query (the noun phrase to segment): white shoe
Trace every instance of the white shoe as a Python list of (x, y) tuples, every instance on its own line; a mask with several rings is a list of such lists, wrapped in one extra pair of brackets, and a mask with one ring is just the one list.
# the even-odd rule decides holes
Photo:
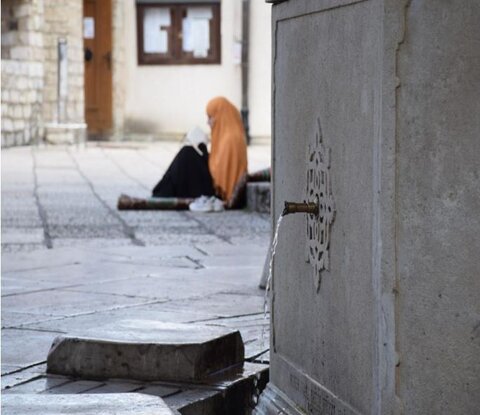
[(214, 196), (209, 197), (207, 196), (201, 196), (194, 200), (189, 206), (189, 210), (195, 212), (220, 212), (224, 210), (224, 202)]
[(213, 205), (210, 197), (206, 196), (200, 196), (200, 197), (194, 200), (189, 206), (189, 210), (195, 212), (212, 212), (213, 210)]
[(213, 195), (210, 199), (210, 202), (212, 206), (212, 211), (215, 212), (219, 212), (224, 211), (224, 202), (214, 196)]

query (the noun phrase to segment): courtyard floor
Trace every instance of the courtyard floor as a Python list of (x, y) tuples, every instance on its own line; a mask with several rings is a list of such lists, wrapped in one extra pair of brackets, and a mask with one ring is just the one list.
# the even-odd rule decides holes
[[(118, 211), (115, 206), (120, 193), (147, 197), (180, 147), (176, 142), (152, 143), (90, 143), (85, 146), (57, 147), (53, 146), (23, 147), (2, 150), (2, 394), (29, 393), (80, 393), (135, 392), (160, 396), (173, 407), (179, 408), (187, 392), (179, 388), (123, 381), (94, 381), (45, 376), (45, 361), (52, 341), (58, 334), (77, 331), (127, 318), (218, 325), (239, 329), (245, 344), (247, 361), (253, 364), (265, 359), (268, 344), (267, 321), (263, 316), (264, 292), (258, 287), (268, 247), (271, 225), (270, 216), (244, 210), (202, 214), (185, 211)], [(270, 167), (270, 145), (257, 144), (249, 147), (249, 171)], [(213, 393), (219, 388), (214, 388), (197, 393)]]

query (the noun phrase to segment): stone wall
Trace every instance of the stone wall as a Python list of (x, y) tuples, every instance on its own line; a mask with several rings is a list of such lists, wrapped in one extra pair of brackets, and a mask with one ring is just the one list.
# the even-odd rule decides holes
[(60, 121), (71, 123), (84, 123), (84, 67), (82, 21), (83, 17), (83, 2), (79, 0), (65, 0), (61, 1), (45, 0), (44, 40), (45, 54), (45, 84), (43, 114), (46, 122), (58, 122), (57, 110), (58, 56), (57, 48), (59, 39), (66, 39), (68, 51), (68, 99), (66, 104), (65, 119)]
[(480, 99), (480, 59), (479, 50), (480, 28), (480, 4), (475, 0), (448, 2), (415, 1), (405, 11), (405, 39), (397, 53), (399, 87), (397, 91), (397, 173), (400, 178), (397, 188), (397, 287), (398, 291), (396, 336), (399, 364), (397, 368), (398, 392), (406, 414), (478, 414), (480, 406), (480, 280), (479, 276), (480, 228)]
[(112, 107), (113, 115), (113, 134), (115, 138), (120, 138), (123, 132), (124, 109), (125, 95), (125, 46), (124, 37), (125, 23), (124, 0), (112, 0), (112, 28), (113, 32), (112, 41), (112, 73), (113, 79), (112, 81), (114, 86), (112, 91), (113, 97), (113, 103)]
[[(371, 414), (377, 389), (375, 364), (377, 351), (376, 292), (373, 288), (373, 257), (375, 244), (372, 213), (374, 193), (373, 160), (378, 127), (371, 111), (377, 105), (378, 85), (376, 76), (378, 39), (378, 8), (373, 0), (341, 6), (343, 2), (298, 0), (274, 7), (274, 122), (273, 126), (274, 146), (272, 155), (274, 184), (273, 218), (277, 218), (283, 210), (284, 201), (299, 202), (307, 199), (314, 200), (306, 190), (308, 185), (320, 199), (328, 196), (319, 188), (321, 183), (328, 182), (332, 193), (335, 220), (331, 228), (307, 232), (306, 217), (301, 214), (286, 216), (282, 222), (273, 271), (271, 362), (270, 380), (308, 414)], [(307, 180), (307, 165), (320, 154), (320, 161), (331, 168), (321, 170), (321, 177), (312, 182)], [(318, 254), (311, 258), (311, 246), (319, 248)], [(320, 258), (326, 258), (326, 269), (322, 269)], [(318, 240), (319, 234), (331, 239)], [(324, 217), (321, 224), (329, 222)]]
[(270, 138), (271, 132), (271, 26), (271, 7), (263, 2), (254, 0), (250, 2), (250, 19), (249, 72), (249, 88), (250, 132), (252, 137), (266, 137)]
[(45, 135), (45, 129), (49, 124), (58, 122), (58, 54), (57, 49), (59, 39), (66, 39), (68, 44), (68, 73), (67, 78), (68, 90), (64, 122), (82, 124), (84, 120), (84, 73), (82, 28), (83, 4), (81, 0), (68, 0), (60, 2), (52, 0), (5, 0), (1, 2), (2, 20), (2, 142), (2, 147), (27, 144), (40, 141)]
[(480, 3), (476, 0), (433, 2), (425, 0), (298, 0), (279, 3), (273, 7), (273, 218), (279, 217), (286, 201), (318, 201), (318, 216), (289, 215), (282, 219), (271, 284), (271, 313), (270, 382), (256, 409), (255, 415), (286, 414), (384, 415), (423, 414), (475, 415), (480, 407), (480, 322), (479, 306), (480, 198), (479, 186), (480, 122), (480, 73), (478, 41), (480, 37)]
[(2, 18), (1, 22), (2, 44), (1, 56), (2, 60), (2, 92), (1, 96), (2, 112), (2, 120), (1, 143), (2, 147), (27, 144), (38, 140), (43, 136), (42, 111), (44, 80), (43, 57), (44, 59), (43, 40), (41, 32), (43, 23), (44, 7), (44, 0), (2, 0), (1, 6)]

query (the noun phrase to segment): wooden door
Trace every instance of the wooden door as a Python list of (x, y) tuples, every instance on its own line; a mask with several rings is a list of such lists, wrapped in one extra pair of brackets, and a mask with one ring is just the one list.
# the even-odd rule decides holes
[(84, 25), (83, 29), (85, 60), (85, 116), (90, 138), (98, 138), (103, 136), (111, 130), (112, 126), (112, 23), (111, 0), (84, 0)]

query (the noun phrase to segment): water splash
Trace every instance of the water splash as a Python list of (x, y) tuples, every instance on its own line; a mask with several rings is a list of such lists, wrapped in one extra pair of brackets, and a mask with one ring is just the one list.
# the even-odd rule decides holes
[[(275, 232), (271, 247), (268, 275), (266, 283), (264, 299), (264, 320), (267, 320), (268, 308), (268, 304), (269, 292), (271, 288), (272, 273), (273, 267), (273, 263), (277, 245), (278, 241), (279, 230), (284, 216), (284, 214), (279, 216), (277, 222)], [(265, 325), (263, 325), (262, 331), (261, 342), (261, 346), (264, 350), (265, 342)]]

